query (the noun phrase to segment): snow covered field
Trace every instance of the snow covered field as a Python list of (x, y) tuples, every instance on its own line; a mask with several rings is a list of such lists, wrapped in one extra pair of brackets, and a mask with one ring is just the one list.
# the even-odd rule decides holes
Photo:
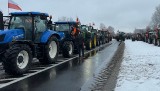
[(115, 91), (160, 91), (160, 47), (159, 47), (149, 44), (139, 41), (132, 42), (131, 40), (126, 40), (125, 43), (125, 49), (124, 54), (123, 61), (121, 65), (119, 74), (117, 80), (118, 78), (116, 86)]

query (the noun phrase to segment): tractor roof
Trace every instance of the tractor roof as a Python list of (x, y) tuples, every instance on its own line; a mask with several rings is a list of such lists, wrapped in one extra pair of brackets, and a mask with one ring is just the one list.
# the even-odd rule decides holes
[(43, 15), (48, 17), (49, 15), (47, 13), (35, 12), (13, 12), (9, 14), (14, 15)]
[(69, 22), (71, 21), (67, 22), (55, 22), (55, 24), (77, 24), (77, 22), (73, 21)]

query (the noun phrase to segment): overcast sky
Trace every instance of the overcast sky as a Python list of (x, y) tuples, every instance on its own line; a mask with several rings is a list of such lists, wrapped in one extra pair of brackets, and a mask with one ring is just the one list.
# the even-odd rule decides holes
[[(53, 16), (53, 21), (57, 21), (58, 19), (59, 18), (64, 16), (68, 17), (72, 17), (75, 20), (77, 15), (80, 19), (82, 24), (88, 24), (94, 22), (97, 28), (98, 27), (100, 23), (104, 23), (107, 27), (109, 26), (113, 26), (116, 30), (120, 29), (118, 30), (126, 32), (131, 32), (136, 28), (145, 28), (149, 23), (151, 19), (151, 17), (155, 10), (155, 7), (159, 5), (160, 3), (160, 1), (158, 0), (12, 0), (19, 4), (23, 11), (37, 11), (44, 12), (48, 13)], [(6, 16), (8, 11), (7, 4), (7, 0), (0, 0), (0, 8), (3, 12)], [(14, 10), (10, 9), (10, 12), (15, 11), (17, 10)]]

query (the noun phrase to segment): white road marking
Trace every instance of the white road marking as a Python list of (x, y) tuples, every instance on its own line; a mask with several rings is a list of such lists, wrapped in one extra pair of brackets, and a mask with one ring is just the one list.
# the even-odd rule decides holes
[[(13, 79), (15, 78), (12, 79), (14, 80), (3, 84), (0, 84), (0, 88), (2, 88), (8, 86), (12, 84), (20, 81), (35, 75), (39, 73), (43, 72), (50, 69), (62, 64), (67, 62), (71, 60), (79, 57), (78, 54), (76, 55), (72, 58), (68, 58), (67, 60), (61, 60), (59, 61), (63, 61), (57, 64), (52, 64), (48, 66), (50, 67), (35, 67), (38, 68), (43, 68), (39, 70), (36, 70), (38, 71), (33, 73), (29, 73), (27, 74), (28, 73), (24, 74), (26, 76), (22, 77)], [(108, 46), (112, 44), (113, 43), (108, 43), (103, 45), (102, 45), (95, 48), (84, 53), (85, 54), (87, 54), (93, 51), (93, 50), (97, 50), (103, 47), (106, 47), (108, 44)], [(4, 80), (3, 78), (2, 80)], [(31, 71), (32, 71), (32, 70), (31, 69)]]

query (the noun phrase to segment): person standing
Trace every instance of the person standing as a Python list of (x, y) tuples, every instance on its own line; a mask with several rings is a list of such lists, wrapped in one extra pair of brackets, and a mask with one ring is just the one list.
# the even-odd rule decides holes
[(80, 58), (84, 57), (84, 39), (82, 33), (79, 28), (79, 24), (81, 23), (77, 22), (72, 28), (72, 30), (71, 34), (75, 37), (75, 41), (77, 45), (76, 45), (78, 50), (79, 58), (82, 59)]

